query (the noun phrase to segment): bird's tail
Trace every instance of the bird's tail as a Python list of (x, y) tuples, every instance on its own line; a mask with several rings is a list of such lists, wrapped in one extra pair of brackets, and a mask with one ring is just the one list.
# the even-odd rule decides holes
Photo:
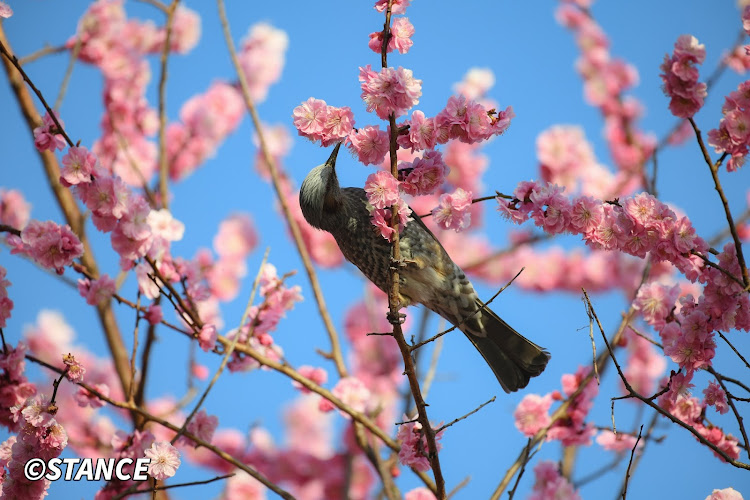
[[(550, 358), (549, 353), (539, 346), (525, 338), (489, 309), (485, 307), (481, 313), (485, 336), (480, 336), (464, 332), (469, 339), (481, 354), (494, 373), (505, 392), (514, 392), (527, 386), (531, 377), (539, 376), (545, 368)], [(482, 303), (477, 303), (478, 307), (482, 307)]]

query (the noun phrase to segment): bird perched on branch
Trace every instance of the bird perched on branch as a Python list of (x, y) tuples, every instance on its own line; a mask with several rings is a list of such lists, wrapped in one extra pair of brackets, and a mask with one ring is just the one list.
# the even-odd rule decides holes
[[(433, 234), (416, 214), (400, 234), (399, 244), (404, 263), (399, 272), (399, 299), (402, 306), (420, 303), (455, 325), (463, 332), (482, 355), (506, 392), (512, 392), (525, 387), (531, 378), (542, 373), (550, 357), (545, 350), (522, 336), (482, 303), (464, 273), (453, 261)], [(336, 158), (340, 147), (339, 142), (325, 163), (312, 169), (302, 183), (299, 199), (304, 217), (311, 226), (331, 232), (345, 258), (358, 267), (363, 274), (386, 294), (390, 290), (391, 245), (371, 223), (365, 190), (352, 187), (340, 188), (335, 169)]]

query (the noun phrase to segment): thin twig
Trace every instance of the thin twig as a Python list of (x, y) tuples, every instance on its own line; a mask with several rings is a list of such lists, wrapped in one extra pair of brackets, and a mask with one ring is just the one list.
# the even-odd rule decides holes
[(525, 467), (536, 453), (536, 452), (529, 454), (531, 448), (532, 442), (531, 437), (527, 442), (527, 444), (524, 448), (522, 454), (522, 464), (512, 489), (508, 492), (509, 496), (509, 500), (513, 499), (521, 479), (525, 471)]
[(236, 475), (236, 473), (230, 473), (224, 475), (215, 477), (210, 479), (190, 482), (182, 483), (171, 485), (158, 486), (154, 488), (136, 490), (129, 492), (129, 495), (133, 494), (146, 493), (154, 491), (158, 491), (165, 490), (182, 487), (200, 485), (207, 484), (218, 481), (230, 478)]
[(161, 200), (161, 206), (168, 209), (169, 196), (168, 179), (169, 174), (166, 151), (166, 84), (168, 76), (167, 66), (173, 28), (174, 19), (179, 0), (173, 0), (166, 11), (167, 18), (165, 24), (165, 38), (160, 57), (160, 77), (158, 87), (159, 139), (158, 143), (159, 147), (158, 161), (159, 163), (159, 191)]
[(633, 459), (635, 452), (642, 435), (643, 425), (641, 425), (638, 436), (634, 445), (631, 451), (629, 463), (626, 472), (624, 486), (622, 492), (622, 500), (626, 500), (628, 483), (629, 481)]
[(740, 358), (747, 368), (750, 368), (750, 364), (747, 360), (736, 348), (722, 333), (722, 332), (717, 330), (717, 332), (722, 339), (726, 342), (739, 358)]
[(132, 353), (130, 361), (131, 379), (127, 399), (129, 403), (134, 403), (136, 388), (136, 369), (135, 365), (138, 346), (138, 337), (139, 323), (141, 318), (139, 310), (140, 309), (141, 293), (139, 286), (137, 293), (135, 323), (133, 337), (133, 342)]
[(185, 420), (179, 432), (171, 439), (171, 444), (174, 444), (184, 432), (192, 419), (198, 411), (207, 397), (209, 392), (222, 374), (237, 345), (242, 327), (246, 324), (252, 305), (254, 301), (263, 271), (266, 264), (270, 248), (267, 248), (265, 252), (258, 271), (254, 280), (252, 290), (235, 335), (230, 345), (225, 351), (222, 361), (211, 380), (191, 412)]
[(486, 401), (470, 412), (442, 426), (435, 431), (436, 434), (441, 432), (447, 428), (468, 417), (476, 413), (484, 407), (489, 404), (496, 400), (496, 396), (493, 396), (490, 400)]
[(524, 267), (507, 283), (502, 287), (487, 301), (482, 304), (483, 305), (465, 317), (455, 325), (421, 342), (410, 346), (410, 350), (414, 351), (425, 345), (462, 326), (467, 321), (479, 312), (484, 310), (506, 289), (516, 280), (525, 269)]
[(72, 50), (66, 70), (55, 102), (54, 109), (59, 110), (65, 95), (78, 57), (83, 44), (82, 36), (78, 36)]
[(47, 44), (43, 48), (36, 51), (26, 56), (19, 58), (18, 61), (22, 66), (37, 60), (47, 55), (60, 53), (68, 50), (66, 45), (54, 46)]

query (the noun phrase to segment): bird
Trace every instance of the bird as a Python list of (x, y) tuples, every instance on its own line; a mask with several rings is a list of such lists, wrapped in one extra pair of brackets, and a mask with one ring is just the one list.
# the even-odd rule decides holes
[[(483, 357), (506, 393), (514, 392), (527, 386), (531, 378), (542, 374), (551, 356), (546, 350), (522, 336), (483, 303), (463, 271), (453, 261), (439, 241), (417, 214), (413, 213), (412, 218), (400, 233), (399, 244), (404, 263), (399, 272), (399, 305), (407, 306), (419, 303), (436, 313), (461, 330)], [(326, 162), (310, 170), (301, 185), (299, 196), (300, 208), (305, 219), (312, 227), (329, 232), (334, 238), (344, 257), (358, 268), (370, 281), (387, 294), (390, 288), (391, 245), (371, 223), (365, 189), (354, 187), (340, 187), (336, 171), (336, 159), (341, 145), (339, 141)]]

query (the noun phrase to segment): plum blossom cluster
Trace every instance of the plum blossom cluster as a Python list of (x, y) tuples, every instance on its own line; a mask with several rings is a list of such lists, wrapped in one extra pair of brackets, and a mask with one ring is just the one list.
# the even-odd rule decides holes
[(206, 92), (192, 97), (185, 102), (180, 111), (180, 122), (169, 123), (166, 131), (167, 141), (167, 154), (170, 178), (174, 180), (184, 179), (215, 153), (216, 149), (227, 136), (237, 128), (244, 114), (244, 105), (240, 92), (233, 86), (220, 81), (212, 84)]
[(83, 255), (83, 245), (67, 224), (61, 226), (52, 221), (41, 222), (33, 219), (21, 232), (21, 236), (10, 235), (7, 240), (12, 249), (11, 253), (24, 255), (32, 259), (43, 268), (53, 270), (59, 274), (63, 274), (65, 267), (72, 264), (75, 259)]
[(285, 32), (266, 23), (261, 22), (251, 26), (248, 33), (241, 43), (238, 56), (249, 90), (250, 96), (255, 102), (260, 103), (266, 99), (270, 86), (279, 81), (285, 62), (285, 53), (288, 46), (288, 37)]
[(718, 128), (710, 130), (708, 134), (708, 142), (718, 153), (731, 155), (726, 164), (728, 171), (734, 171), (741, 167), (745, 162), (750, 142), (750, 81), (745, 81), (739, 85), (737, 89), (726, 96), (722, 110), (723, 116), (720, 121)]
[(440, 228), (447, 229), (452, 229), (458, 232), (468, 228), (471, 222), (471, 214), (469, 210), (472, 204), (472, 192), (467, 192), (458, 187), (452, 194), (442, 194), (439, 199), (439, 206), (433, 209), (432, 213), (433, 219)]
[[(370, 391), (361, 380), (355, 377), (350, 376), (341, 378), (336, 384), (332, 390), (332, 394), (353, 410), (359, 413), (369, 413), (376, 405), (376, 401), (374, 400)], [(325, 412), (332, 411), (335, 407), (329, 400), (322, 398), (319, 401), (319, 410)], [(352, 419), (349, 414), (339, 410), (339, 413), (346, 419)]]
[(676, 116), (682, 118), (691, 118), (703, 105), (707, 92), (706, 84), (698, 81), (699, 73), (696, 64), (702, 64), (705, 59), (705, 46), (699, 43), (697, 39), (690, 35), (681, 35), (676, 42), (672, 56), (666, 55), (660, 68), (662, 72), (660, 76), (663, 82), (663, 90), (670, 99), (669, 110)]
[(585, 137), (584, 132), (580, 127), (574, 126), (556, 125), (544, 131), (537, 137), (536, 146), (541, 179), (547, 182), (561, 186), (571, 193), (580, 191), (581, 194), (600, 198), (608, 196), (620, 186), (629, 189), (632, 182), (628, 181), (627, 174), (621, 171), (614, 175), (596, 160), (592, 147)]
[(19, 342), (15, 347), (6, 343), (6, 349), (0, 352), (0, 388), (0, 424), (10, 430), (14, 430), (17, 426), (17, 419), (11, 408), (17, 407), (36, 394), (36, 386), (28, 381), (24, 374), (25, 368), (25, 356), (27, 348), (23, 342)]
[[(281, 484), (297, 498), (350, 498), (356, 500), (364, 500), (370, 497), (375, 478), (371, 467), (354, 443), (351, 424), (347, 425), (341, 438), (333, 434), (332, 414), (318, 412), (316, 396), (306, 395), (295, 400), (284, 409), (284, 445), (277, 444), (266, 429), (254, 427), (248, 435), (234, 429), (218, 429), (211, 443), (260, 471), (272, 482)], [(265, 498), (265, 487), (245, 474), (239, 472), (226, 487), (222, 498), (229, 500), (249, 498)], [(210, 468), (221, 474), (232, 472), (234, 468), (203, 447), (180, 449), (186, 459), (196, 464)], [(333, 447), (342, 443), (343, 449)]]
[(37, 395), (29, 398), (21, 404), (13, 406), (10, 410), (14, 424), (10, 429), (18, 434), (10, 438), (13, 442), (10, 448), (10, 456), (5, 465), (9, 471), (2, 483), (2, 496), (9, 498), (42, 498), (51, 483), (45, 479), (35, 482), (27, 480), (24, 475), (24, 466), (27, 461), (33, 458), (41, 458), (45, 460), (49, 460), (60, 455), (68, 442), (68, 436), (62, 425), (55, 419), (58, 407), (43, 395)]
[(105, 273), (100, 278), (92, 280), (84, 278), (78, 280), (78, 289), (81, 296), (85, 298), (87, 304), (95, 306), (102, 305), (108, 303), (116, 291), (116, 282)]
[(403, 148), (418, 151), (432, 148), (437, 144), (444, 144), (453, 139), (469, 144), (485, 141), (494, 136), (500, 135), (507, 130), (514, 115), (513, 109), (509, 106), (504, 110), (498, 112), (494, 108), (488, 109), (482, 104), (461, 94), (449, 98), (445, 108), (432, 118), (426, 117), (421, 111), (417, 110), (413, 113), (411, 119), (399, 124), (402, 128), (408, 125), (408, 132), (399, 136), (398, 143)]
[(558, 465), (550, 461), (541, 461), (534, 467), (535, 481), (531, 493), (528, 498), (530, 500), (581, 500), (580, 496), (573, 486), (561, 473)]
[(211, 296), (223, 301), (233, 300), (238, 294), (241, 281), (247, 272), (245, 261), (247, 257), (256, 247), (258, 243), (258, 236), (252, 219), (249, 214), (241, 213), (235, 213), (223, 220), (220, 224), (212, 244), (219, 257), (209, 266), (204, 266)]
[[(565, 446), (576, 445), (585, 446), (589, 445), (596, 430), (592, 423), (585, 421), (593, 405), (593, 400), (598, 393), (598, 386), (592, 377), (588, 377), (591, 367), (580, 367), (575, 374), (564, 374), (561, 378), (563, 393), (556, 391), (543, 397), (533, 394), (526, 395), (519, 404), (514, 413), (515, 425), (525, 436), (532, 436), (541, 429), (549, 427), (546, 437), (547, 441), (558, 440)], [(566, 411), (565, 417), (558, 419), (552, 423), (548, 412), (553, 400), (561, 401), (564, 397), (569, 398), (585, 383), (584, 387), (577, 396), (573, 398)]]
[(663, 384), (667, 392), (659, 396), (658, 403), (667, 412), (698, 431), (702, 437), (722, 451), (732, 459), (738, 459), (740, 452), (738, 439), (732, 435), (724, 432), (722, 428), (714, 425), (706, 419), (705, 408), (709, 400), (714, 404), (718, 403), (717, 411), (724, 403), (726, 395), (711, 387), (707, 388), (706, 401), (702, 402), (691, 394), (690, 389), (695, 386), (691, 382), (694, 372), (680, 373), (673, 373)]
[[(263, 300), (261, 304), (252, 306), (249, 311), (248, 322), (239, 329), (232, 330), (227, 335), (228, 339), (239, 335), (238, 341), (247, 345), (264, 355), (274, 360), (280, 360), (283, 352), (279, 345), (275, 344), (271, 333), (276, 330), (279, 322), (294, 305), (302, 300), (301, 289), (298, 285), (287, 287), (285, 283), (286, 276), (278, 276), (276, 268), (271, 264), (266, 263), (261, 274), (259, 293)], [(252, 358), (235, 350), (228, 364), (229, 369), (233, 371), (246, 371), (259, 367), (258, 363)]]
[(336, 107), (327, 105), (325, 101), (311, 97), (293, 110), (293, 121), (299, 135), (314, 141), (320, 141), (322, 146), (326, 147), (346, 139), (353, 130), (354, 122), (353, 113), (349, 107)]
[[(140, 186), (151, 178), (157, 167), (157, 147), (149, 138), (155, 134), (158, 127), (156, 112), (149, 106), (145, 97), (146, 87), (150, 79), (149, 63), (145, 59), (147, 55), (161, 52), (166, 39), (166, 28), (157, 28), (152, 22), (141, 22), (127, 17), (122, 0), (99, 0), (91, 5), (79, 22), (77, 33), (68, 41), (67, 46), (70, 50), (79, 50), (78, 59), (98, 67), (104, 77), (104, 97), (105, 113), (101, 121), (103, 136), (94, 143), (93, 149), (110, 171), (118, 174), (129, 184)], [(174, 28), (170, 38), (170, 50), (185, 53), (195, 45), (200, 35), (200, 20), (194, 12), (181, 6), (175, 11)]]
[[(431, 470), (430, 462), (426, 454), (428, 448), (427, 439), (423, 432), (421, 423), (417, 421), (410, 421), (400, 425), (396, 439), (402, 444), (398, 454), (399, 462), (403, 465), (412, 467), (416, 470), (423, 471)], [(440, 431), (435, 434), (436, 446), (436, 451), (439, 452), (443, 444), (439, 442), (444, 432)], [(409, 420), (405, 415), (404, 420)]]
[[(605, 136), (613, 159), (618, 169), (630, 174), (627, 179), (640, 172), (640, 167), (652, 155), (657, 143), (656, 138), (651, 134), (646, 134), (635, 125), (642, 112), (642, 107), (638, 100), (624, 93), (638, 82), (638, 71), (631, 65), (620, 59), (612, 57), (609, 48), (610, 42), (605, 32), (592, 16), (590, 10), (573, 2), (562, 2), (556, 13), (558, 22), (573, 32), (578, 46), (582, 53), (576, 64), (577, 69), (584, 81), (584, 95), (588, 103), (600, 110), (605, 120)], [(625, 186), (614, 195), (628, 193)]]

